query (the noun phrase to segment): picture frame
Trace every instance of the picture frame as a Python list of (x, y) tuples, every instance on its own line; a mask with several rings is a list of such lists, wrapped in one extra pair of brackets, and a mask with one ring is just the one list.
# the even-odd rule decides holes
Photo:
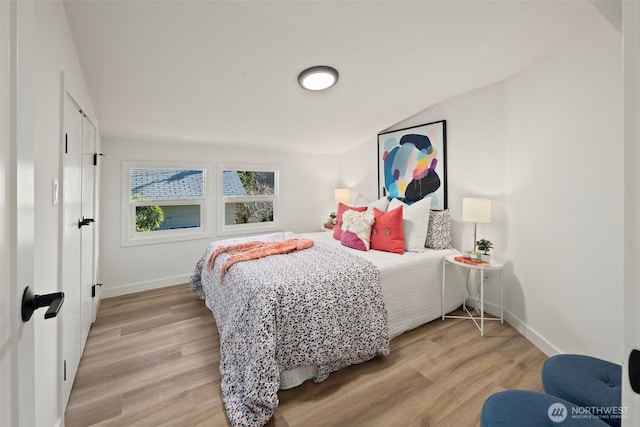
[(447, 210), (446, 141), (446, 119), (421, 125), (385, 132), (378, 133), (378, 177), (379, 197), (397, 198), (409, 204), (428, 196), (432, 197), (431, 210)]

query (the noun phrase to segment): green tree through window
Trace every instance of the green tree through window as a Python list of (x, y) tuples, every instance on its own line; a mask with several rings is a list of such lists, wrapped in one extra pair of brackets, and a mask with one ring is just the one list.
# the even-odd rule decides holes
[(153, 231), (159, 229), (164, 221), (165, 216), (161, 207), (157, 206), (140, 206), (136, 208), (136, 232), (142, 232)]

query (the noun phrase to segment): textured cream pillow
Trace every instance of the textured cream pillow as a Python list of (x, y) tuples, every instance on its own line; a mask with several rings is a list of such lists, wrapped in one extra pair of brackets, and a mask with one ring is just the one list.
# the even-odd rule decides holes
[(348, 210), (343, 213), (342, 233), (341, 238), (341, 244), (348, 247), (364, 251), (368, 251), (370, 247), (371, 229), (374, 222), (374, 214), (373, 210), (367, 210), (362, 212), (358, 212), (353, 210)]
[(409, 205), (397, 199), (392, 199), (388, 206), (388, 210), (396, 209), (399, 206), (403, 206), (403, 228), (405, 243), (405, 250), (411, 252), (421, 252), (425, 250), (425, 244), (429, 222), (429, 215), (431, 204), (431, 197), (427, 197)]

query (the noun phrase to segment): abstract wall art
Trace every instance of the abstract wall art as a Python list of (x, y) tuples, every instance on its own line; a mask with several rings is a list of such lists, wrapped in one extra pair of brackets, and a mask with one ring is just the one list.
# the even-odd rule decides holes
[(435, 122), (408, 128), (386, 132), (378, 134), (378, 169), (379, 197), (397, 198), (409, 204), (428, 196), (432, 197), (431, 210), (443, 210), (447, 208), (446, 155), (446, 120)]

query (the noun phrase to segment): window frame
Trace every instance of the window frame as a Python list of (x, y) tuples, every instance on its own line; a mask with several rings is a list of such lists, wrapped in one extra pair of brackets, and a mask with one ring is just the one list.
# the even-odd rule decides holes
[[(218, 164), (217, 172), (218, 190), (218, 209), (217, 234), (221, 236), (228, 236), (278, 231), (282, 230), (281, 224), (280, 205), (280, 170), (279, 165), (236, 163), (226, 163), (224, 164)], [(225, 196), (223, 189), (223, 171), (237, 171), (270, 172), (274, 173), (274, 195), (258, 196)], [(236, 224), (225, 224), (225, 209), (227, 203), (259, 202), (261, 201), (268, 201), (273, 203), (273, 221), (267, 222)]]
[[(121, 220), (121, 246), (125, 247), (202, 239), (212, 237), (213, 224), (212, 193), (210, 189), (211, 165), (203, 163), (169, 162), (122, 161)], [(131, 173), (132, 169), (165, 169), (188, 170), (203, 170), (203, 199), (169, 199), (131, 200)], [(200, 205), (200, 226), (198, 227), (136, 232), (136, 208), (140, 206), (152, 206)]]

